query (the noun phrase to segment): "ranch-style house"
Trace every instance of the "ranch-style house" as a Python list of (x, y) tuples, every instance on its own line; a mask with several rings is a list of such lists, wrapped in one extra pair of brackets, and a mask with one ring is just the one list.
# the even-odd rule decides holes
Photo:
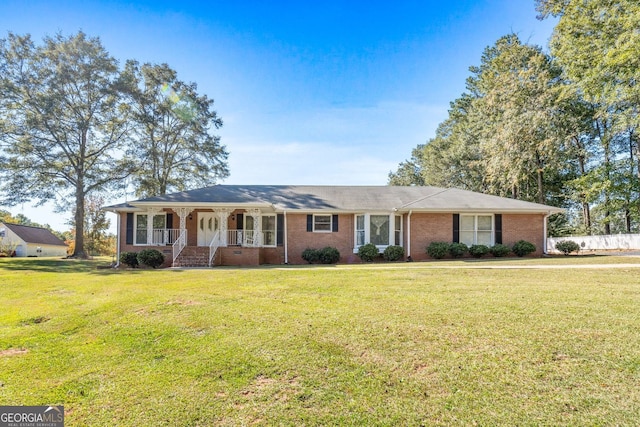
[(340, 263), (360, 263), (357, 252), (361, 245), (372, 242), (382, 251), (389, 245), (404, 246), (406, 258), (416, 261), (429, 259), (425, 249), (431, 242), (437, 241), (492, 245), (499, 243), (510, 245), (519, 240), (531, 241), (537, 248), (535, 255), (541, 255), (546, 246), (547, 216), (563, 210), (555, 207), (457, 189), (422, 186), (302, 186), (277, 185), (217, 185), (209, 187), (132, 201), (103, 208), (118, 215), (118, 254), (123, 251), (137, 252), (148, 247), (164, 252), (167, 266), (197, 266), (283, 264), (304, 264), (301, 254), (307, 248), (319, 249), (328, 246), (336, 247), (341, 255)]

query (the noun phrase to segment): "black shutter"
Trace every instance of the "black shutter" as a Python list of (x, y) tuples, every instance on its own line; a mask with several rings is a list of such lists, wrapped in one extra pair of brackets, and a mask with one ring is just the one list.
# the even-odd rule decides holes
[(338, 215), (336, 214), (334, 215), (332, 215), (332, 232), (338, 232)]
[(495, 224), (495, 244), (502, 244), (502, 215), (500, 214), (495, 214), (494, 218)]
[(453, 214), (453, 242), (455, 243), (459, 243), (459, 231), (460, 215), (458, 214)]
[(309, 215), (311, 214), (307, 215), (307, 232), (312, 232), (313, 230), (313, 215)]
[(171, 213), (167, 213), (166, 216), (166, 228), (169, 229), (173, 229), (173, 214)]
[(240, 213), (236, 215), (237, 220), (236, 225), (236, 229), (239, 230), (243, 230), (244, 221), (243, 220), (243, 215), (244, 214)]
[(284, 238), (284, 215), (282, 214), (277, 214), (276, 235), (277, 242), (277, 246), (283, 246)]
[(127, 213), (126, 216), (126, 244), (130, 245), (133, 244), (134, 226), (134, 214), (132, 213)]

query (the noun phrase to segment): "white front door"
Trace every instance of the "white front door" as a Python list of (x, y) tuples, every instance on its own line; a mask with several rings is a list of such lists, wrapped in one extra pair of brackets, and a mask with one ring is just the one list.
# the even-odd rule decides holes
[(215, 232), (219, 230), (219, 223), (217, 215), (213, 212), (198, 212), (197, 235), (197, 242), (198, 246), (209, 246), (214, 236)]

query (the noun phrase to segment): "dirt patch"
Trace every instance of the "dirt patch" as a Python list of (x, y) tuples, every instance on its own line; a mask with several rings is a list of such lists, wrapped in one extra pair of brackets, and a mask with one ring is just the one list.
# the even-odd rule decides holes
[(270, 378), (260, 374), (249, 386), (240, 392), (240, 394), (246, 397), (251, 398), (258, 396), (262, 398), (267, 397), (275, 401), (287, 401), (294, 395), (299, 392), (300, 386), (296, 378), (286, 379), (287, 378), (280, 379)]
[(10, 348), (5, 350), (0, 351), (0, 357), (8, 357), (27, 354), (29, 350), (25, 349)]
[(51, 319), (50, 318), (45, 316), (39, 316), (27, 319), (26, 319), (20, 322), (20, 326), (34, 325), (43, 323), (47, 322)]
[(200, 305), (203, 303), (199, 302), (190, 300), (185, 301), (181, 300), (171, 300), (166, 303), (166, 305), (178, 305), (191, 306)]

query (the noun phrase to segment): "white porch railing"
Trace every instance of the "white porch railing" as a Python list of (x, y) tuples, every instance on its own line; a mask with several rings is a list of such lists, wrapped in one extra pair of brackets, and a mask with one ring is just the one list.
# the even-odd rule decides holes
[[(250, 230), (228, 230), (227, 246), (234, 246), (257, 247), (261, 247), (264, 241), (265, 232), (258, 231)], [(267, 233), (273, 233), (271, 232), (266, 232)]]
[(209, 267), (211, 267), (214, 256), (220, 245), (220, 232), (216, 231), (209, 246), (209, 259), (208, 263)]
[(179, 234), (172, 246), (173, 258), (172, 265), (179, 255), (182, 250), (186, 247), (187, 241), (187, 229), (181, 229)]
[(151, 245), (173, 245), (179, 237), (182, 230), (180, 229), (152, 229), (152, 240)]

